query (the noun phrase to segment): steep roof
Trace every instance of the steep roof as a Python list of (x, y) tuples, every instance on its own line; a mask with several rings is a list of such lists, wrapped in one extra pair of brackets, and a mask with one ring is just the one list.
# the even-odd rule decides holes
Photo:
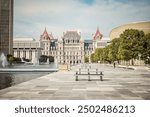
[(100, 38), (101, 39), (103, 35), (100, 33), (99, 28), (97, 28), (97, 30), (93, 38), (93, 40), (97, 40), (95, 39)]
[(71, 38), (75, 37), (79, 39), (80, 39), (81, 35), (76, 31), (67, 31), (67, 32), (63, 34), (63, 38)]
[(43, 33), (40, 38), (40, 40), (48, 40), (53, 39), (53, 37), (52, 33), (49, 35), (46, 29), (46, 27)]

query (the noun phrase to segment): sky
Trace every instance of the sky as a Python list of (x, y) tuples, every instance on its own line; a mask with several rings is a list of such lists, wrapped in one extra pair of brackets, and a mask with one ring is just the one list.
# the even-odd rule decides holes
[(98, 26), (100, 31), (103, 35), (103, 37), (109, 37), (109, 34), (112, 29), (121, 25), (133, 22), (146, 21), (150, 21), (150, 13), (149, 15), (150, 9), (150, 0), (15, 0), (14, 7), (14, 37), (32, 37), (39, 41), (40, 37), (46, 27), (48, 33), (52, 33), (55, 38), (60, 38), (63, 36), (63, 32), (65, 32), (68, 30), (76, 30), (80, 32), (81, 32), (82, 38), (85, 39), (91, 39), (93, 34), (96, 32)]

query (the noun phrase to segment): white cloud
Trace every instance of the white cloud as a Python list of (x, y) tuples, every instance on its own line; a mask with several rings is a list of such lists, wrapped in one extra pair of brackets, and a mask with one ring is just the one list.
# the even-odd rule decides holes
[(125, 23), (145, 20), (149, 20), (150, 19), (149, 10), (150, 12), (149, 4), (145, 4), (142, 2), (133, 2), (135, 3), (129, 2), (131, 3), (118, 2), (115, 0), (95, 0), (95, 2), (91, 5), (84, 4), (78, 0), (24, 0), (15, 0), (15, 26), (14, 30), (15, 32), (14, 36), (18, 35), (23, 36), (33, 36), (38, 39), (43, 32), (43, 31), (46, 26), (48, 31), (53, 33), (55, 37), (61, 37), (63, 32), (69, 29), (78, 29), (82, 30), (83, 37), (87, 39), (87, 38), (91, 38), (92, 33), (96, 33), (95, 32), (98, 25), (100, 29), (104, 36), (108, 36), (111, 29), (115, 27)]

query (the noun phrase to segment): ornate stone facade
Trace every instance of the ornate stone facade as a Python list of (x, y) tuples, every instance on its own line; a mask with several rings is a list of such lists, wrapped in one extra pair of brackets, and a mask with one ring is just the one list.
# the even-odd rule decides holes
[(67, 31), (67, 32), (63, 34), (63, 36), (61, 40), (55, 39), (53, 38), (52, 34), (50, 35), (47, 33), (46, 28), (44, 32), (41, 36), (40, 41), (43, 45), (44, 46), (42, 52), (43, 55), (52, 56), (54, 56), (54, 58), (59, 64), (63, 64), (67, 63), (68, 64), (73, 64), (71, 65), (75, 64), (82, 63), (84, 62), (84, 41), (81, 37), (81, 34), (76, 31)]

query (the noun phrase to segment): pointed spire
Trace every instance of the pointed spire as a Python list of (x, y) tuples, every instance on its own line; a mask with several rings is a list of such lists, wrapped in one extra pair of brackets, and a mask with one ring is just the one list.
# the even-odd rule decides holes
[(43, 35), (48, 35), (48, 34), (45, 26), (45, 29), (43, 33)]
[(100, 33), (99, 28), (98, 26), (97, 29), (97, 30), (93, 38), (93, 40), (100, 39), (101, 39), (103, 35)]
[(97, 25), (97, 31), (99, 31), (99, 27)]
[(45, 29), (42, 35), (41, 36), (40, 40), (50, 40), (49, 34), (48, 33), (46, 29), (46, 26)]

